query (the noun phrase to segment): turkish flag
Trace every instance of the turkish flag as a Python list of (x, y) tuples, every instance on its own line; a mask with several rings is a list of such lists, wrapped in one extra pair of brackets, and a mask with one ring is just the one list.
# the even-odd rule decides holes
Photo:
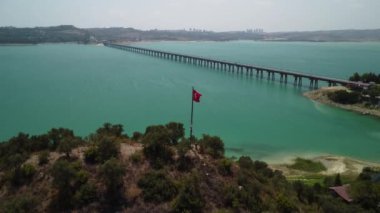
[(201, 94), (197, 91), (193, 89), (192, 91), (193, 97), (193, 101), (198, 102), (200, 102), (200, 97), (203, 95)]

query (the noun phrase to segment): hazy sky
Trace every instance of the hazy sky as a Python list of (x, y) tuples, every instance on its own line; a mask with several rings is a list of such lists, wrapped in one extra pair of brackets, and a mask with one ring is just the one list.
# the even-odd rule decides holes
[(66, 24), (72, 24), (79, 27), (110, 27), (114, 26), (127, 27), (132, 27), (140, 29), (184, 29), (195, 28), (219, 31), (232, 30), (243, 30), (253, 28), (262, 28), (266, 31), (320, 30), (339, 29), (359, 29), (380, 28), (380, 0), (133, 0), (10, 0), (0, 0), (0, 26), (12, 26), (23, 27), (46, 26)]

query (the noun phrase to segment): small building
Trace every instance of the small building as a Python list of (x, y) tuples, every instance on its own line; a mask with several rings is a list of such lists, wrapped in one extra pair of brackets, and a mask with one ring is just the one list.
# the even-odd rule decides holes
[(350, 203), (354, 200), (349, 196), (348, 191), (350, 190), (348, 190), (350, 186), (347, 183), (347, 185), (331, 187), (328, 188), (334, 192), (334, 194), (335, 194), (340, 197), (345, 201), (349, 203)]

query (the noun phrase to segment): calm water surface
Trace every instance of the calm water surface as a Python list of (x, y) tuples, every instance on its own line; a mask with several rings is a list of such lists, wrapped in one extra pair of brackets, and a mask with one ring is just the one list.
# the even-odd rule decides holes
[[(200, 103), (195, 105), (195, 133), (198, 137), (205, 133), (221, 136), (227, 145), (229, 155), (249, 155), (256, 159), (273, 160), (281, 160), (284, 156), (295, 155), (303, 156), (325, 154), (345, 155), (361, 159), (380, 162), (380, 120), (334, 108), (313, 102), (301, 96), (306, 88), (298, 89), (291, 86), (223, 72), (131, 53), (105, 47), (79, 45), (57, 44), (53, 45), (21, 46), (0, 46), (0, 140), (6, 140), (21, 131), (33, 134), (43, 133), (54, 127), (67, 127), (73, 129), (75, 133), (84, 136), (94, 131), (105, 122), (122, 123), (129, 134), (135, 131), (143, 131), (147, 125), (165, 123), (171, 121), (183, 122), (188, 129), (191, 99), (191, 86), (195, 86), (203, 95)], [(172, 42), (140, 43), (141, 46), (216, 58), (239, 62), (294, 70), (334, 77), (346, 78), (354, 72), (380, 72), (380, 43), (280, 43), (239, 41), (235, 42)]]

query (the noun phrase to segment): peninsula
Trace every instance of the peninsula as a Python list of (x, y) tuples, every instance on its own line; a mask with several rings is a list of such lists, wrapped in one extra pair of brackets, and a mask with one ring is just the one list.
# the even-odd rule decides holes
[(362, 88), (349, 85), (346, 86), (324, 87), (304, 93), (304, 96), (316, 101), (329, 105), (351, 111), (357, 112), (364, 115), (371, 115), (380, 118), (380, 75), (376, 75), (375, 73), (365, 73), (361, 75), (356, 73), (348, 79), (351, 80), (349, 81), (371, 83), (368, 88)]

